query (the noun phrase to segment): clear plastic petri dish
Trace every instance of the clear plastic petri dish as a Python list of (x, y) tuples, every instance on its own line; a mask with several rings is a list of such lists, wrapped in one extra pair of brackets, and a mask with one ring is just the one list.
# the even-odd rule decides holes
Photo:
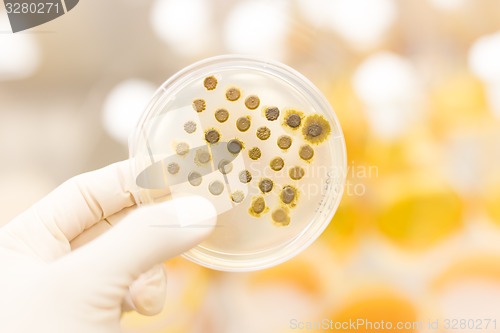
[(187, 195), (199, 195), (209, 199), (218, 212), (217, 225), (209, 239), (182, 255), (188, 259), (209, 268), (226, 271), (250, 271), (274, 266), (293, 257), (315, 241), (330, 222), (341, 200), (346, 174), (346, 151), (342, 130), (335, 114), (326, 99), (312, 83), (296, 71), (282, 64), (250, 57), (228, 55), (206, 59), (181, 70), (162, 85), (147, 107), (130, 141), (130, 157), (138, 198), (142, 204), (151, 204)]

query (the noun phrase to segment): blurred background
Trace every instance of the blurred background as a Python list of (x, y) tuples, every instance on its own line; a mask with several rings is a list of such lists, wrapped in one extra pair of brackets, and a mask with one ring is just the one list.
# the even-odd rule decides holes
[[(11, 33), (4, 7), (0, 11), (0, 225), (7, 222), (69, 177), (128, 157), (127, 138), (144, 107), (157, 87), (175, 72), (204, 57), (227, 53), (246, 53), (264, 56), (286, 63), (306, 75), (323, 91), (338, 115), (345, 134), (349, 169), (344, 198), (328, 229), (308, 250), (286, 263), (257, 273), (223, 273), (206, 269), (179, 258), (168, 263), (169, 290), (165, 312), (150, 319), (129, 313), (122, 319), (127, 332), (202, 332), (206, 333), (291, 332), (291, 321), (345, 320), (363, 318), (374, 321), (421, 322), (450, 319), (495, 319), (500, 330), (500, 115), (500, 2), (496, 0), (236, 0), (82, 0), (74, 10), (55, 21), (15, 35)], [(447, 332), (414, 325), (403, 332)], [(495, 332), (493, 325), (482, 331)]]

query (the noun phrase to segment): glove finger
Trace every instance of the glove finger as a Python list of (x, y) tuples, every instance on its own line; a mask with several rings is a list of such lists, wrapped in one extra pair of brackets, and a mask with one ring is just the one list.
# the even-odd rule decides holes
[(90, 228), (81, 233), (79, 236), (72, 240), (70, 244), (72, 251), (92, 241), (109, 230), (111, 226), (108, 222), (104, 221), (97, 223)]
[(132, 282), (144, 272), (154, 266), (180, 254), (195, 246), (206, 238), (212, 232), (216, 219), (216, 211), (212, 204), (206, 199), (197, 196), (185, 197), (155, 205), (138, 209), (116, 226), (92, 242), (63, 258), (70, 269), (75, 269), (80, 272), (83, 270), (89, 280), (88, 286), (99, 286), (105, 290), (111, 286), (118, 287), (124, 289), (120, 299), (120, 303)]
[[(139, 278), (132, 283), (122, 305), (122, 311), (126, 312), (131, 311), (135, 311), (143, 315), (147, 315), (151, 316), (159, 313), (163, 308), (165, 302), (166, 290), (166, 272), (163, 264), (155, 266), (151, 269), (139, 276)], [(136, 206), (126, 208), (115, 214), (96, 224), (82, 233), (71, 242), (71, 247), (74, 250), (92, 241), (119, 223), (130, 213), (138, 208)]]
[(131, 206), (133, 207), (128, 207), (106, 218), (83, 232), (70, 242), (72, 251), (92, 241), (107, 231), (113, 226), (118, 224), (122, 220), (129, 214), (138, 208), (138, 206)]
[(165, 303), (167, 287), (167, 278), (164, 264), (156, 265), (156, 266), (144, 273), (136, 280), (132, 283), (122, 305), (123, 311), (129, 311), (134, 310), (140, 314), (150, 316), (158, 314), (162, 311)]
[[(129, 161), (123, 161), (92, 172), (85, 173), (72, 178), (61, 185), (44, 198), (10, 222), (8, 226), (10, 232), (25, 241), (33, 254), (38, 257), (39, 253), (51, 252), (47, 255), (43, 255), (49, 260), (57, 259), (69, 251), (69, 242), (85, 230), (109, 216), (125, 208), (136, 204), (132, 191), (133, 181), (130, 175)], [(39, 237), (30, 237), (36, 233)]]

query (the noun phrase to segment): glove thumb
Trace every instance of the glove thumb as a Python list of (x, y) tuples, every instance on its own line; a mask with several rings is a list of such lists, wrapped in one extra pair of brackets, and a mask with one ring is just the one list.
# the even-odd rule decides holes
[[(71, 254), (72, 258), (68, 258), (78, 271), (85, 270), (87, 285), (93, 285), (123, 287), (123, 295), (127, 292), (128, 286), (142, 274), (154, 266), (178, 255), (192, 248), (205, 239), (213, 230), (216, 220), (216, 211), (214, 207), (208, 200), (198, 196), (188, 196), (152, 206), (141, 208), (133, 212), (113, 228), (90, 243), (78, 249)], [(95, 284), (90, 281), (95, 279)]]

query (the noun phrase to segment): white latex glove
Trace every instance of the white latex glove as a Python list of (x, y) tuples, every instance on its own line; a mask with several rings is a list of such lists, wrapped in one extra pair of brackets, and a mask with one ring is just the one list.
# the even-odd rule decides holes
[[(119, 213), (135, 205), (128, 182), (128, 162), (120, 162), (99, 170), (77, 176), (66, 182), (28, 210), (0, 229), (0, 333), (101, 333), (120, 332), (120, 319), (123, 309), (134, 309), (143, 314), (155, 314), (161, 310), (165, 299), (166, 283), (162, 262), (176, 256), (198, 244), (213, 230), (216, 218), (215, 210), (209, 201), (200, 197), (187, 197), (144, 208), (138, 208), (128, 214)], [(104, 219), (116, 215), (127, 215), (120, 223), (94, 240), (72, 251), (71, 241), (84, 243), (94, 237), (83, 236), (90, 230), (97, 235), (111, 227)]]

